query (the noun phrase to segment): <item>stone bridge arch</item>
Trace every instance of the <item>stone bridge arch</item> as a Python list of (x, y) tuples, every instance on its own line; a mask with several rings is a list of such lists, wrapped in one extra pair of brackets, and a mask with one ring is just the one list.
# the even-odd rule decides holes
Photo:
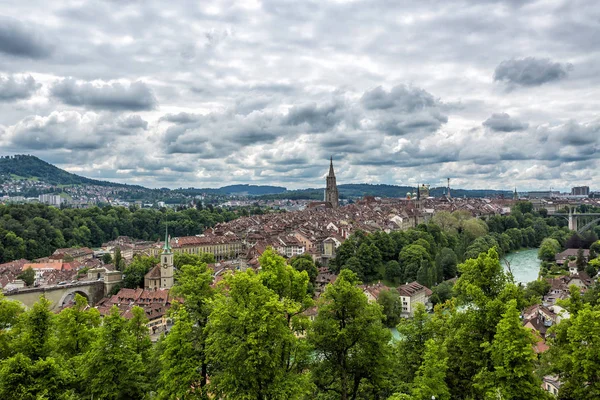
[(92, 302), (90, 298), (89, 289), (88, 290), (80, 288), (75, 288), (66, 291), (59, 300), (56, 305), (58, 308), (62, 308), (66, 304), (71, 301), (74, 301), (75, 295), (78, 294), (82, 296), (87, 300), (88, 304), (91, 304)]
[(78, 282), (73, 284), (57, 285), (49, 287), (27, 288), (21, 289), (11, 292), (5, 292), (4, 294), (7, 299), (14, 300), (21, 302), (25, 307), (30, 308), (39, 300), (40, 296), (44, 295), (51, 304), (51, 310), (58, 310), (70, 297), (74, 298), (75, 293), (79, 293), (88, 299), (88, 303), (93, 306), (105, 296), (105, 286), (103, 281), (91, 281), (89, 282)]

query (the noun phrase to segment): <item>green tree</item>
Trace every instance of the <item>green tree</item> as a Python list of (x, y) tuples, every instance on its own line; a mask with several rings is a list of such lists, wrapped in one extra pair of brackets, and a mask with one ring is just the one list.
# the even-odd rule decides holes
[(187, 253), (174, 253), (174, 268), (179, 269), (184, 265), (210, 264), (214, 264), (216, 262), (215, 259), (214, 254), (210, 253), (191, 254)]
[(448, 359), (446, 348), (443, 342), (439, 343), (432, 339), (425, 341), (425, 348), (423, 356), (423, 361), (417, 372), (415, 379), (413, 383), (412, 396), (414, 400), (428, 400), (432, 399), (441, 400), (449, 400), (451, 397), (445, 381)]
[(6, 358), (12, 354), (11, 334), (13, 334), (13, 328), (18, 322), (24, 310), (20, 302), (6, 299), (2, 293), (0, 293), (0, 359)]
[(69, 388), (71, 378), (66, 367), (59, 364), (58, 360), (52, 357), (41, 359), (34, 361), (22, 353), (19, 353), (14, 356), (5, 360), (0, 363), (0, 398), (5, 399), (19, 399), (28, 400), (47, 399), (68, 400), (74, 398), (73, 393)]
[(82, 375), (86, 395), (98, 399), (120, 400), (142, 398), (146, 388), (143, 381), (138, 378), (144, 374), (144, 366), (141, 355), (136, 352), (136, 339), (129, 328), (126, 320), (120, 316), (118, 307), (113, 306), (109, 315), (105, 316), (102, 325), (99, 329), (97, 337), (90, 349), (85, 355), (86, 361), (83, 368)]
[(545, 261), (553, 262), (557, 253), (560, 252), (561, 247), (557, 240), (550, 238), (545, 238), (542, 242), (538, 251), (538, 258)]
[(496, 329), (496, 333), (492, 342), (484, 343), (483, 347), (490, 355), (492, 363), (490, 369), (483, 369), (475, 378), (475, 387), (483, 393), (486, 399), (506, 398), (511, 399), (547, 399), (547, 394), (541, 387), (541, 381), (534, 373), (536, 357), (532, 346), (534, 342), (530, 331), (522, 325), (516, 301), (512, 299), (507, 306), (507, 310), (503, 315)]
[(379, 277), (379, 273), (382, 267), (382, 255), (378, 248), (372, 243), (363, 242), (357, 249), (357, 257), (360, 263), (364, 278), (366, 282), (371, 282), (375, 280)]
[(584, 252), (582, 248), (580, 248), (577, 253), (576, 264), (578, 271), (582, 271), (585, 268), (586, 264), (586, 259), (584, 255)]
[(224, 277), (224, 283), (228, 290), (215, 296), (208, 324), (207, 351), (208, 358), (214, 369), (211, 375), (211, 390), (217, 397), (247, 399), (290, 398), (300, 398), (307, 392), (307, 377), (305, 371), (307, 352), (295, 354), (294, 357), (287, 357), (287, 349), (300, 347), (295, 343), (299, 340), (290, 329), (286, 318), (285, 307), (278, 294), (264, 285), (260, 276), (249, 270), (244, 273), (238, 273)]
[(551, 287), (550, 283), (544, 279), (540, 279), (542, 280), (537, 280), (527, 283), (525, 290), (525, 298), (532, 302), (536, 303), (540, 302), (542, 297), (544, 296), (550, 291)]
[(108, 264), (112, 263), (112, 257), (110, 253), (104, 253), (102, 257), (103, 264), (107, 265)]
[[(183, 265), (177, 272), (175, 285), (172, 290), (173, 295), (181, 297), (184, 302), (185, 312), (178, 315), (182, 325), (191, 322), (192, 327), (189, 333), (195, 353), (187, 355), (195, 361), (199, 359), (199, 386), (203, 390), (207, 383), (208, 377), (208, 362), (206, 352), (206, 329), (211, 309), (210, 302), (214, 295), (214, 291), (211, 285), (213, 281), (212, 273), (208, 269), (206, 263), (197, 263), (190, 265)], [(186, 326), (182, 326), (180, 335), (188, 335)], [(165, 353), (164, 357), (168, 357), (172, 354), (177, 354), (176, 350)], [(173, 367), (180, 360), (174, 359), (169, 361)], [(167, 341), (167, 347), (175, 342)]]
[(22, 273), (17, 276), (18, 279), (22, 279), (25, 282), (26, 286), (31, 286), (34, 284), (35, 280), (35, 274), (34, 270), (30, 267), (26, 268)]
[(290, 259), (289, 263), (299, 272), (306, 271), (308, 275), (310, 282), (314, 285), (316, 281), (316, 278), (318, 274), (318, 270), (312, 258), (309, 254), (303, 254), (294, 257)]
[(144, 277), (159, 261), (155, 257), (147, 256), (136, 256), (123, 272), (124, 275), (123, 280), (123, 287), (135, 289), (136, 288), (144, 288)]
[(320, 390), (336, 393), (341, 400), (354, 399), (368, 381), (375, 393), (385, 385), (384, 378), (389, 367), (390, 333), (382, 324), (383, 315), (379, 306), (368, 302), (366, 297), (357, 286), (359, 282), (356, 274), (348, 270), (342, 270), (334, 284), (328, 286), (319, 301), (318, 313), (308, 333), (309, 342), (314, 346), (316, 360), (311, 372), (316, 385)]
[(391, 260), (386, 263), (385, 272), (385, 279), (391, 282), (395, 283), (399, 283), (403, 276), (403, 272), (401, 267), (397, 260)]
[(444, 232), (452, 234), (456, 233), (459, 226), (459, 221), (456, 215), (446, 211), (439, 211), (434, 214), (432, 218), (432, 222), (440, 227)]
[(402, 304), (400, 296), (398, 292), (395, 288), (391, 288), (388, 290), (382, 290), (379, 294), (377, 299), (377, 303), (382, 307), (382, 311), (385, 318), (385, 325), (388, 327), (393, 327), (397, 325), (401, 317), (402, 309)]
[(158, 380), (158, 398), (171, 400), (186, 399), (204, 399), (206, 395), (204, 388), (206, 384), (206, 378), (198, 369), (198, 365), (206, 364), (197, 342), (198, 334), (193, 321), (184, 307), (179, 307), (177, 311), (173, 316), (174, 324), (170, 332), (164, 339), (164, 349), (160, 357), (161, 367)]
[(426, 249), (423, 246), (412, 244), (403, 248), (399, 255), (399, 262), (403, 270), (403, 280), (406, 282), (410, 282), (416, 280), (419, 269), (423, 266), (423, 261), (428, 265), (431, 261), (431, 257)]
[(55, 331), (56, 337), (61, 339), (57, 341), (57, 352), (67, 359), (80, 355), (88, 351), (95, 337), (95, 330), (101, 323), (100, 314), (96, 308), (88, 308), (88, 302), (83, 296), (76, 294), (74, 300), (74, 305), (68, 308), (64, 308), (56, 317)]
[(28, 357), (34, 362), (40, 359), (50, 356), (54, 349), (51, 341), (54, 324), (55, 315), (50, 310), (51, 303), (42, 295), (37, 303), (36, 302), (30, 310), (21, 315), (19, 322), (15, 327), (15, 332), (17, 337), (16, 350)]
[(122, 258), (120, 247), (116, 247), (114, 250), (114, 264), (116, 268), (117, 269), (121, 271), (125, 271), (125, 263), (123, 257)]
[(452, 292), (453, 288), (453, 284), (449, 281), (445, 281), (436, 286), (432, 288), (432, 295), (430, 296), (430, 300), (433, 305), (443, 303), (452, 298), (453, 293)]
[(457, 257), (453, 250), (449, 248), (442, 248), (438, 254), (436, 258), (436, 263), (443, 273), (443, 279), (450, 279), (456, 277), (457, 273), (457, 264), (458, 262)]
[(413, 317), (409, 319), (400, 319), (397, 329), (400, 335), (400, 340), (397, 341), (395, 351), (397, 358), (402, 360), (401, 365), (397, 368), (399, 381), (408, 384), (412, 382), (423, 360), (423, 355), (425, 348), (425, 342), (429, 339), (433, 338), (433, 327), (430, 323), (430, 318), (422, 304), (417, 304), (413, 312)]
[(586, 305), (575, 315), (571, 315), (571, 319), (565, 319), (557, 326), (552, 328), (553, 338), (550, 339), (551, 347), (545, 357), (549, 362), (551, 372), (557, 374), (562, 384), (559, 393), (559, 399), (574, 399), (589, 400), (598, 398), (600, 394), (600, 361), (597, 356), (600, 350), (600, 309)]

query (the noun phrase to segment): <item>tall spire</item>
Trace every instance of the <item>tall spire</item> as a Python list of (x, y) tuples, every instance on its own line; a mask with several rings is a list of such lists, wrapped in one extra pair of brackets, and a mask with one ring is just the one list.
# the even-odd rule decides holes
[(327, 175), (331, 177), (335, 176), (333, 165), (332, 159), (332, 155), (330, 158), (330, 164), (329, 175)]
[(338, 190), (337, 188), (336, 179), (333, 167), (333, 159), (331, 155), (330, 162), (330, 166), (329, 173), (326, 179), (325, 202), (329, 204), (333, 208), (337, 208), (339, 204)]
[(169, 242), (168, 229), (168, 225), (169, 224), (165, 223), (165, 240), (163, 248), (163, 253), (170, 253), (171, 251), (171, 247)]

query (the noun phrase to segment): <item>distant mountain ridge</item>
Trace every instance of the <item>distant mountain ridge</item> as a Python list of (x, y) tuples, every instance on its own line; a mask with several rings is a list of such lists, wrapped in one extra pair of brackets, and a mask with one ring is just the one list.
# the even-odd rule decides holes
[(31, 155), (15, 155), (13, 156), (0, 156), (0, 175), (7, 175), (16, 176), (28, 179), (35, 178), (52, 185), (92, 185), (118, 187), (141, 188), (141, 186), (116, 183), (112, 182), (97, 180), (84, 177), (68, 172), (36, 157)]
[[(32, 155), (15, 155), (13, 156), (0, 156), (0, 176), (15, 176), (27, 179), (37, 179), (52, 185), (91, 185), (129, 189), (134, 189), (139, 193), (146, 191), (156, 193), (167, 191), (184, 195), (193, 196), (205, 194), (224, 195), (253, 196), (263, 200), (286, 199), (298, 200), (302, 199), (313, 200), (322, 200), (324, 195), (324, 188), (312, 188), (293, 190), (289, 190), (281, 186), (241, 184), (228, 185), (220, 188), (206, 188), (150, 189), (142, 186), (125, 184), (99, 180), (84, 177), (68, 172), (57, 167)], [(341, 198), (360, 198), (365, 196), (405, 198), (407, 193), (415, 191), (416, 187), (384, 184), (339, 184), (338, 188)], [(512, 197), (512, 191), (494, 190), (483, 190), (450, 189), (453, 197), (476, 197), (499, 196)], [(446, 191), (446, 187), (439, 187), (430, 189), (430, 196), (441, 197)]]
[[(416, 191), (416, 186), (401, 186), (385, 184), (339, 184), (338, 189), (341, 198), (360, 198), (366, 196), (397, 198), (403, 198), (407, 196), (407, 193), (412, 193)], [(261, 196), (262, 199), (323, 200), (325, 188), (310, 188), (306, 189), (292, 190), (275, 195), (269, 195)], [(505, 190), (498, 190), (476, 189), (471, 190), (465, 189), (451, 189), (451, 195), (454, 197), (494, 197), (502, 196), (512, 198), (512, 192)], [(436, 197), (440, 197), (446, 193), (447, 188), (444, 187), (430, 188), (430, 196)]]

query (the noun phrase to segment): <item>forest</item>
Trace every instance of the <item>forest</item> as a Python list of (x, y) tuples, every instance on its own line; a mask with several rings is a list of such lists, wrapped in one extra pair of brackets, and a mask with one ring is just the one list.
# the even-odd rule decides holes
[(182, 236), (198, 234), (218, 223), (230, 221), (244, 215), (264, 213), (264, 210), (256, 207), (231, 210), (219, 207), (195, 208), (187, 208), (177, 211), (166, 209), (161, 210), (118, 207), (108, 206), (83, 209), (60, 209), (38, 204), (0, 205), (0, 263), (23, 258), (31, 260), (51, 255), (57, 248), (72, 247), (96, 247), (121, 235), (143, 240), (156, 241), (165, 230), (166, 223), (172, 236)]

